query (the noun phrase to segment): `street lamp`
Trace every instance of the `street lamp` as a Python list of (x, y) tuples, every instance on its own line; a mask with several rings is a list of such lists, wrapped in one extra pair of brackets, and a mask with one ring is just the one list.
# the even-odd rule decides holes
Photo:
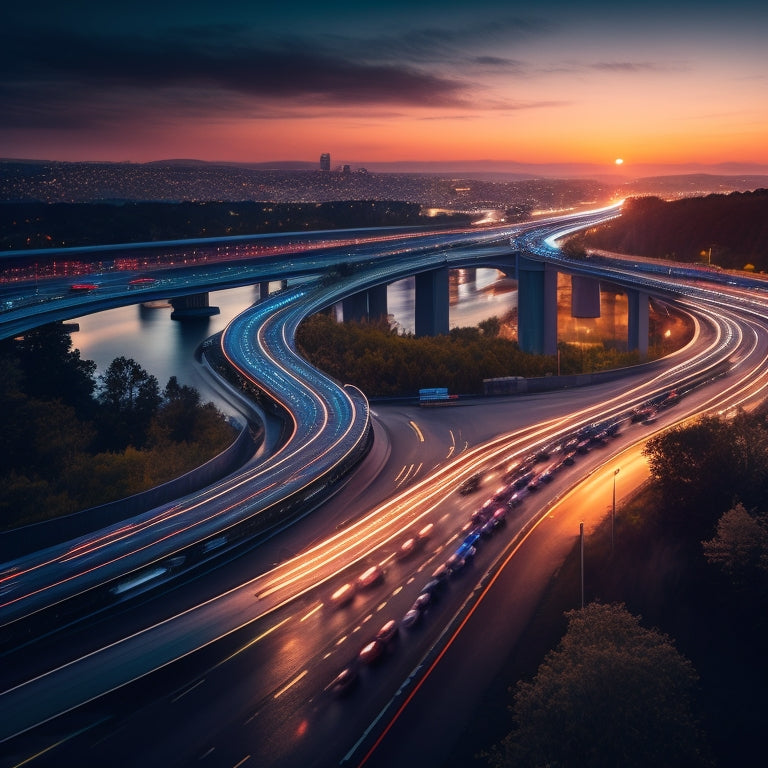
[(613, 473), (613, 486), (612, 507), (611, 530), (611, 556), (613, 556), (614, 550), (614, 529), (615, 523), (616, 501), (616, 475), (620, 472), (620, 468), (616, 468)]

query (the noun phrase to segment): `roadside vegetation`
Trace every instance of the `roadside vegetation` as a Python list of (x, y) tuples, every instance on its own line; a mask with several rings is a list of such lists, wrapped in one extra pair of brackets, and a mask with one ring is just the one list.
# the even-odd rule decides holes
[[(415, 396), (422, 387), (446, 387), (455, 394), (481, 394), (483, 379), (510, 376), (537, 377), (557, 374), (558, 356), (536, 355), (523, 352), (516, 342), (500, 333), (505, 320), (493, 317), (474, 327), (452, 329), (446, 336), (418, 337), (392, 329), (386, 320), (367, 323), (338, 323), (328, 314), (317, 314), (306, 319), (297, 331), (297, 348), (311, 363), (338, 380), (358, 386), (368, 397)], [(562, 375), (611, 369), (636, 364), (641, 361), (637, 352), (628, 352), (603, 344), (584, 346), (561, 343), (559, 366)], [(652, 356), (669, 352), (660, 344), (653, 349)]]
[(131, 358), (117, 357), (101, 377), (95, 377), (96, 363), (81, 359), (64, 327), (58, 323), (39, 327), (16, 339), (0, 341), (0, 406), (2, 414), (0, 453), (4, 458), (0, 471), (0, 528), (5, 529), (60, 516), (126, 497), (173, 479), (206, 462), (233, 442), (236, 432), (212, 403), (202, 403), (197, 389), (180, 384), (173, 376), (162, 390), (156, 379)]
[(486, 729), (486, 745), (475, 743), (473, 753), (457, 754), (444, 768), (468, 764), (501, 767), (633, 765), (684, 766), (739, 766), (760, 764), (764, 751), (764, 726), (768, 713), (764, 691), (768, 670), (768, 510), (768, 417), (764, 409), (730, 418), (708, 417), (652, 438), (646, 449), (653, 477), (649, 486), (616, 514), (614, 551), (611, 555), (610, 519), (585, 544), (585, 586), (588, 602), (583, 610), (572, 610), (579, 599), (579, 554), (577, 546), (553, 581), (532, 625), (507, 660), (508, 693), (476, 714), (478, 720), (495, 722), (495, 737)]
[(629, 198), (623, 205), (621, 217), (573, 238), (567, 248), (572, 252), (592, 248), (690, 263), (706, 263), (729, 269), (764, 272), (768, 269), (768, 189), (758, 189), (751, 192), (737, 192), (665, 201), (655, 197)]

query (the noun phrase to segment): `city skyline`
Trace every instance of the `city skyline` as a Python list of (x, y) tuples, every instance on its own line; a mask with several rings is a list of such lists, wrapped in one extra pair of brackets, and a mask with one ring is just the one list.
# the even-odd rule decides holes
[(6, 11), (2, 27), (0, 144), (3, 157), (71, 161), (149, 161), (176, 158), (231, 162), (315, 161), (328, 151), (334, 164), (422, 164), (429, 169), (526, 165), (607, 173), (629, 176), (733, 168), (737, 173), (764, 172), (768, 166), (765, 34), (768, 30), (768, 10), (757, 3), (738, 0), (726, 9), (711, 3), (590, 3), (577, 6), (554, 0), (531, 7), (521, 3), (484, 0), (471, 5), (432, 2), (356, 5), (344, 2), (262, 7), (236, 2), (187, 5), (174, 0), (163, 5), (78, 3), (77, 7), (46, 3)]

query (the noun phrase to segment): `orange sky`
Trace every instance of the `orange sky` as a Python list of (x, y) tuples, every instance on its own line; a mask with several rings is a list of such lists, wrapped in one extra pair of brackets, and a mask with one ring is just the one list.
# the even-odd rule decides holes
[(768, 164), (768, 15), (763, 5), (736, 0), (726, 6), (699, 2), (588, 3), (546, 2), (536, 4), (482, 0), (473, 3), (391, 0), (387, 4), (296, 3), (282, 9), (241, 2), (187, 4), (172, 0), (161, 7), (135, 0), (127, 17), (120, 3), (107, 7), (86, 1), (75, 6), (52, 3), (45, 14), (22, 5), (0, 31), (3, 111), (0, 117), (0, 153), (6, 157), (66, 160), (152, 160), (175, 158), (253, 162), (318, 159), (321, 152), (331, 152), (334, 163), (489, 160), (529, 163), (591, 163), (609, 168), (622, 156), (624, 172), (656, 164)]

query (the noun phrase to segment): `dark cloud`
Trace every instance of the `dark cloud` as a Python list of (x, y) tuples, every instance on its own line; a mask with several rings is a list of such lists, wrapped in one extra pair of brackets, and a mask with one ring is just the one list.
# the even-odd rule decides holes
[(208, 114), (212, 108), (238, 111), (251, 101), (288, 102), (299, 100), (305, 105), (368, 105), (373, 104), (459, 106), (465, 85), (454, 79), (406, 64), (357, 59), (344, 52), (334, 51), (298, 37), (266, 43), (238, 29), (220, 27), (154, 37), (72, 36), (62, 39), (55, 29), (17, 30), (13, 36), (0, 33), (0, 68), (4, 72), (0, 93), (4, 107), (0, 124), (40, 123), (53, 116), (60, 121), (97, 120), (100, 106), (109, 113), (125, 102), (135, 108), (142, 100), (151, 102), (158, 91), (172, 91), (175, 99), (164, 104), (168, 111), (178, 106), (188, 113), (197, 105)]
[(666, 71), (670, 69), (670, 66), (652, 62), (630, 62), (615, 61), (611, 62), (597, 62), (590, 65), (590, 68), (601, 71), (626, 72), (635, 72), (644, 73), (658, 71)]

